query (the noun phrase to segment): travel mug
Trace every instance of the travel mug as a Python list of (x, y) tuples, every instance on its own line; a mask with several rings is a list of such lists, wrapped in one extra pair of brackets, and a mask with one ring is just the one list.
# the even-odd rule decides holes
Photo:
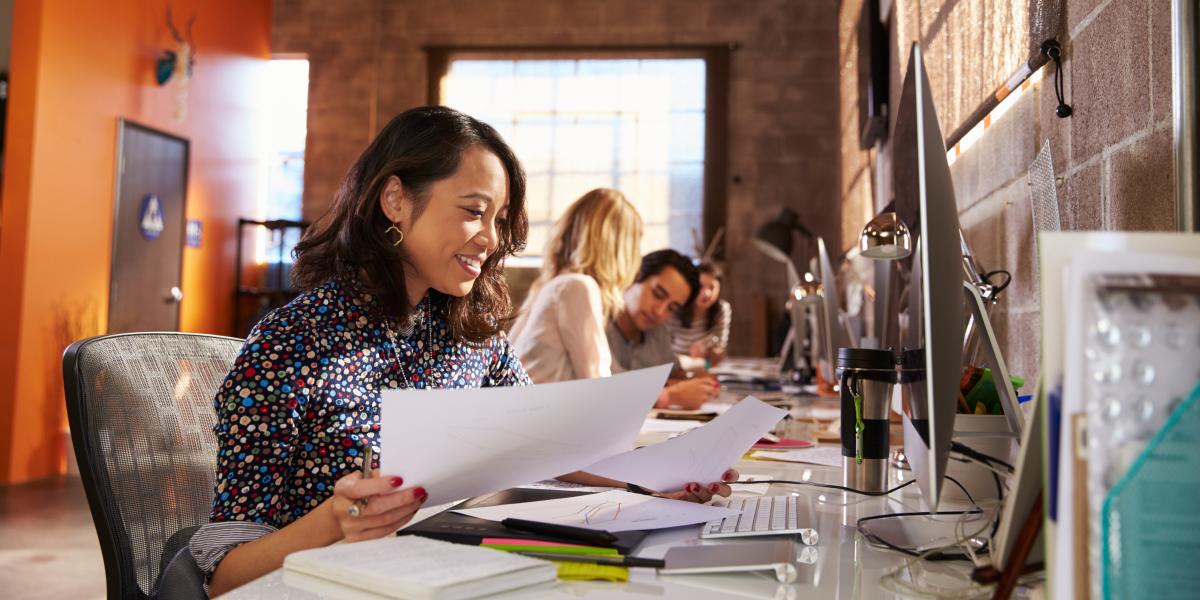
[(896, 381), (896, 362), (894, 354), (889, 350), (850, 348), (839, 348), (838, 365), (842, 411), (841, 434), (843, 465), (843, 485), (854, 490), (876, 492), (886, 491), (888, 482), (889, 426), (888, 414), (892, 387)]

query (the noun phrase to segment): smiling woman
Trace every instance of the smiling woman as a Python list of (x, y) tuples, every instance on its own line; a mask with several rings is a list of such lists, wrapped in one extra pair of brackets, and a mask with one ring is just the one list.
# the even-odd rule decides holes
[(365, 291), (376, 298), (384, 311), (404, 321), (429, 289), (448, 295), (451, 331), (477, 343), (495, 335), (512, 309), (500, 265), (505, 256), (523, 250), (528, 223), (525, 211), (525, 173), (513, 152), (493, 128), (465, 114), (443, 107), (428, 107), (409, 110), (391, 121), (357, 160), (342, 183), (332, 209), (297, 246), (293, 276), (300, 289), (317, 286), (334, 277), (360, 278)]
[(432, 107), (407, 110), (387, 125), (348, 171), (331, 209), (296, 247), (294, 281), (303, 292), (287, 305), (266, 315), (253, 329), (216, 397), (217, 477), (211, 520), (189, 541), (190, 556), (209, 579), (212, 592), (222, 592), (279, 567), (287, 553), (339, 541), (378, 538), (406, 523), (428, 496), (424, 488), (409, 486), (396, 474), (363, 478), (368, 458), (379, 445), (379, 393), (383, 389), (512, 386), (530, 382), (500, 327), (511, 307), (501, 271), (503, 259), (524, 246), (527, 224), (524, 207), (524, 172), (512, 151), (491, 127), (452, 109)]

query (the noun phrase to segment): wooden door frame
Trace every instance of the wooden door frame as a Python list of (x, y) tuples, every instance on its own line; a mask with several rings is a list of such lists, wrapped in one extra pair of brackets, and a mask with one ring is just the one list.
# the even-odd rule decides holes
[[(119, 222), (121, 194), (121, 182), (124, 171), (124, 149), (126, 128), (138, 129), (146, 133), (182, 143), (184, 152), (183, 167), (183, 180), (180, 217), (181, 231), (186, 236), (187, 217), (186, 213), (190, 172), (190, 140), (186, 138), (152, 127), (137, 122), (125, 117), (117, 117), (114, 190), (111, 221), (113, 225), (110, 244), (110, 253), (108, 282), (109, 288), (108, 294), (109, 306), (106, 317), (105, 330), (109, 331), (114, 300), (112, 283), (115, 274), (114, 261), (117, 255), (118, 228)], [(180, 319), (180, 302), (175, 304), (173, 331), (178, 331)], [(184, 249), (181, 245), (179, 256), (179, 284), (182, 289), (183, 262)]]

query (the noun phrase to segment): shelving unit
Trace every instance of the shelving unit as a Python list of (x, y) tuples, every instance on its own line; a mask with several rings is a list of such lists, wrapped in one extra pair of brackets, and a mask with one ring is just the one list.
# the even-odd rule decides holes
[[(285, 260), (288, 236), (288, 232), (297, 231), (297, 240), (309, 226), (309, 222), (284, 220), (253, 220), (244, 218), (238, 220), (238, 241), (235, 268), (235, 285), (232, 329), (235, 335), (244, 337), (263, 314), (288, 302), (297, 292), (291, 288), (289, 278), (290, 268)], [(262, 268), (257, 285), (246, 285), (246, 245), (250, 244), (251, 252), (256, 239), (247, 233), (247, 229), (252, 231), (257, 228), (266, 228), (270, 235), (268, 254), (276, 259), (273, 263), (269, 261)]]

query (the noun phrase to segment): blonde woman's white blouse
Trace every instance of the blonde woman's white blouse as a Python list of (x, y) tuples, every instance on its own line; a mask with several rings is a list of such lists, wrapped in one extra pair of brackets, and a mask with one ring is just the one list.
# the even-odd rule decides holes
[(606, 334), (599, 286), (591, 276), (569, 272), (553, 278), (545, 283), (517, 320), (509, 334), (510, 340), (518, 354), (526, 371), (535, 383), (541, 383), (610, 376), (612, 371), (612, 359)]

